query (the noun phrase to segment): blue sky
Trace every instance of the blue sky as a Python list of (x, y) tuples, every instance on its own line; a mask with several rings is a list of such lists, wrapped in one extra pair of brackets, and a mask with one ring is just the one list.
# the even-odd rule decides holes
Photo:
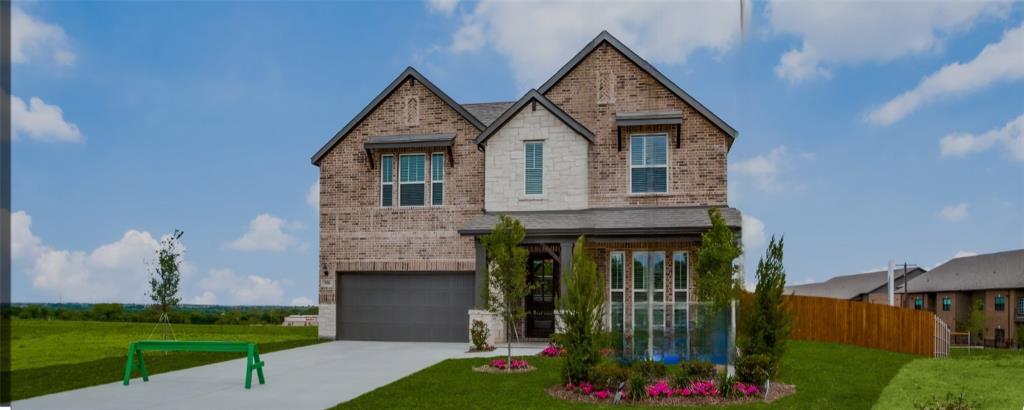
[(803, 283), (884, 266), (889, 259), (931, 267), (958, 254), (1024, 248), (1024, 3), (913, 2), (864, 6), (851, 3), (747, 2), (746, 35), (739, 33), (739, 2), (709, 3), (506, 3), (439, 0), (430, 2), (294, 3), (15, 2), (13, 84), (15, 141), (13, 145), (14, 301), (144, 301), (145, 263), (161, 236), (180, 227), (187, 252), (183, 294), (185, 301), (227, 304), (305, 304), (316, 300), (317, 214), (310, 201), (317, 173), (308, 158), (409, 64), (416, 67), (460, 103), (513, 100), (540, 84), (602, 29), (607, 29), (741, 132), (730, 154), (730, 204), (744, 211), (748, 266), (754, 266), (768, 236), (785, 234), (789, 283)]

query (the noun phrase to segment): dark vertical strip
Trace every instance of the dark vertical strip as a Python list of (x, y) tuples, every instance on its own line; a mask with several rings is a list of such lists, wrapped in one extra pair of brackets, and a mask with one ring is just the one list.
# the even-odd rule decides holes
[(0, 406), (9, 406), (11, 402), (11, 324), (10, 320), (11, 294), (11, 142), (12, 133), (10, 100), (11, 80), (11, 2), (7, 0), (0, 0), (0, 50)]

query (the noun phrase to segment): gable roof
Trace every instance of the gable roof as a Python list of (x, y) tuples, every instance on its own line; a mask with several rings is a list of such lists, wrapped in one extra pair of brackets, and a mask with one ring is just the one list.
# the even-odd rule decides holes
[(911, 280), (908, 284), (908, 291), (912, 293), (920, 292), (960, 291), (994, 289), (1024, 288), (1024, 249), (955, 258), (936, 267), (927, 273)]
[(528, 103), (532, 101), (539, 103), (556, 117), (580, 135), (592, 143), (593, 141), (593, 133), (540, 93), (536, 89), (532, 89), (504, 112), (479, 135), (476, 140), (476, 144), (482, 144), (520, 111)]
[(541, 94), (545, 94), (566, 75), (581, 62), (601, 44), (606, 42), (632, 62), (653, 77), (665, 87), (704, 116), (734, 140), (738, 135), (738, 131), (723, 120), (669, 79), (650, 64), (605, 30), (597, 36), (538, 89)]
[(486, 127), (482, 122), (453, 100), (420, 73), (412, 67), (408, 67), (394, 80), (330, 140), (317, 152), (311, 158), (312, 164), (317, 165), (324, 155), (348, 135), (368, 115), (410, 77), (419, 82), (479, 130), (483, 131)]
[(482, 122), (485, 126), (489, 126), (492, 123), (504, 112), (516, 102), (514, 101), (509, 101), (505, 102), (491, 102), (481, 103), (461, 104), (465, 109)]
[[(824, 282), (786, 287), (785, 293), (801, 296), (813, 296), (840, 299), (851, 299), (862, 294), (871, 293), (879, 288), (887, 286), (888, 276), (887, 270), (833, 277)], [(901, 290), (903, 272), (902, 268), (894, 270), (894, 282)], [(908, 269), (912, 277), (917, 270), (924, 271), (919, 268)]]

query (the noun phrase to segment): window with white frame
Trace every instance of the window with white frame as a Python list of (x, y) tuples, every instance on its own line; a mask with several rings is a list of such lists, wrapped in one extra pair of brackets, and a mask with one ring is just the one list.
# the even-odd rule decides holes
[(673, 331), (677, 340), (681, 337), (686, 337), (688, 328), (688, 285), (689, 277), (688, 252), (678, 251), (673, 253)]
[(525, 166), (524, 174), (525, 186), (525, 195), (543, 195), (543, 148), (544, 146), (542, 141), (527, 141), (525, 144), (525, 156), (524, 160)]
[(609, 268), (610, 307), (609, 311), (610, 317), (611, 332), (620, 334), (624, 333), (624, 282), (625, 274), (624, 272), (625, 256), (624, 252), (617, 251), (611, 253)]
[(443, 205), (444, 197), (444, 153), (434, 153), (431, 157), (431, 204), (434, 206), (439, 206)]
[(667, 193), (667, 134), (656, 134), (654, 135), (632, 135), (630, 141), (630, 193)]
[(633, 299), (633, 345), (634, 352), (645, 352), (648, 357), (654, 354), (654, 339), (660, 339), (664, 335), (665, 327), (665, 254), (661, 252), (652, 252), (640, 251), (633, 253), (634, 292)]
[(399, 206), (425, 206), (425, 154), (409, 154), (400, 156), (399, 173)]
[(393, 175), (393, 163), (394, 157), (391, 155), (385, 155), (381, 157), (380, 165), (381, 177), (381, 207), (392, 207), (393, 203), (393, 188), (394, 184)]

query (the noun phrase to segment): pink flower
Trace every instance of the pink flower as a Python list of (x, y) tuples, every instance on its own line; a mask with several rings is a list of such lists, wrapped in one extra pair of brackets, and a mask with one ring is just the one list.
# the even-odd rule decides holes
[(595, 391), (594, 395), (597, 399), (602, 400), (609, 398), (611, 394), (609, 390), (600, 390), (596, 392)]
[(688, 388), (683, 388), (682, 391), (682, 393), (684, 397), (688, 397), (692, 395), (692, 391)]
[(756, 395), (760, 393), (760, 389), (757, 385), (747, 384), (740, 382), (734, 383), (734, 390), (738, 391), (744, 396), (749, 396)]
[(670, 396), (671, 392), (671, 389), (668, 384), (665, 380), (660, 380), (652, 385), (647, 386), (646, 390), (649, 396), (653, 397), (666, 396)]
[(564, 349), (553, 345), (549, 345), (544, 349), (542, 350), (541, 355), (549, 357), (555, 357), (559, 356), (564, 353)]
[(568, 383), (567, 383), (565, 387), (566, 390), (571, 391), (575, 389), (575, 387), (572, 382)]
[(588, 395), (593, 391), (593, 387), (591, 383), (585, 382), (581, 382), (579, 386), (581, 391), (584, 395)]

